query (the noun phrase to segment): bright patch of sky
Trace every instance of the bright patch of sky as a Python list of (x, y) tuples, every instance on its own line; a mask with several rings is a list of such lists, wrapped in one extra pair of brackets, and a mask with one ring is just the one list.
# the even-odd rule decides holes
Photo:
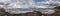
[(34, 0), (37, 2), (45, 2), (49, 0), (47, 0)]
[(11, 1), (9, 0), (0, 0), (0, 2)]
[(39, 2), (46, 2), (50, 0), (35, 0), (35, 3), (38, 5), (42, 4)]
[(18, 2), (15, 0), (10, 0), (13, 2)]
[(52, 1), (56, 1), (60, 2), (60, 0), (54, 0)]

